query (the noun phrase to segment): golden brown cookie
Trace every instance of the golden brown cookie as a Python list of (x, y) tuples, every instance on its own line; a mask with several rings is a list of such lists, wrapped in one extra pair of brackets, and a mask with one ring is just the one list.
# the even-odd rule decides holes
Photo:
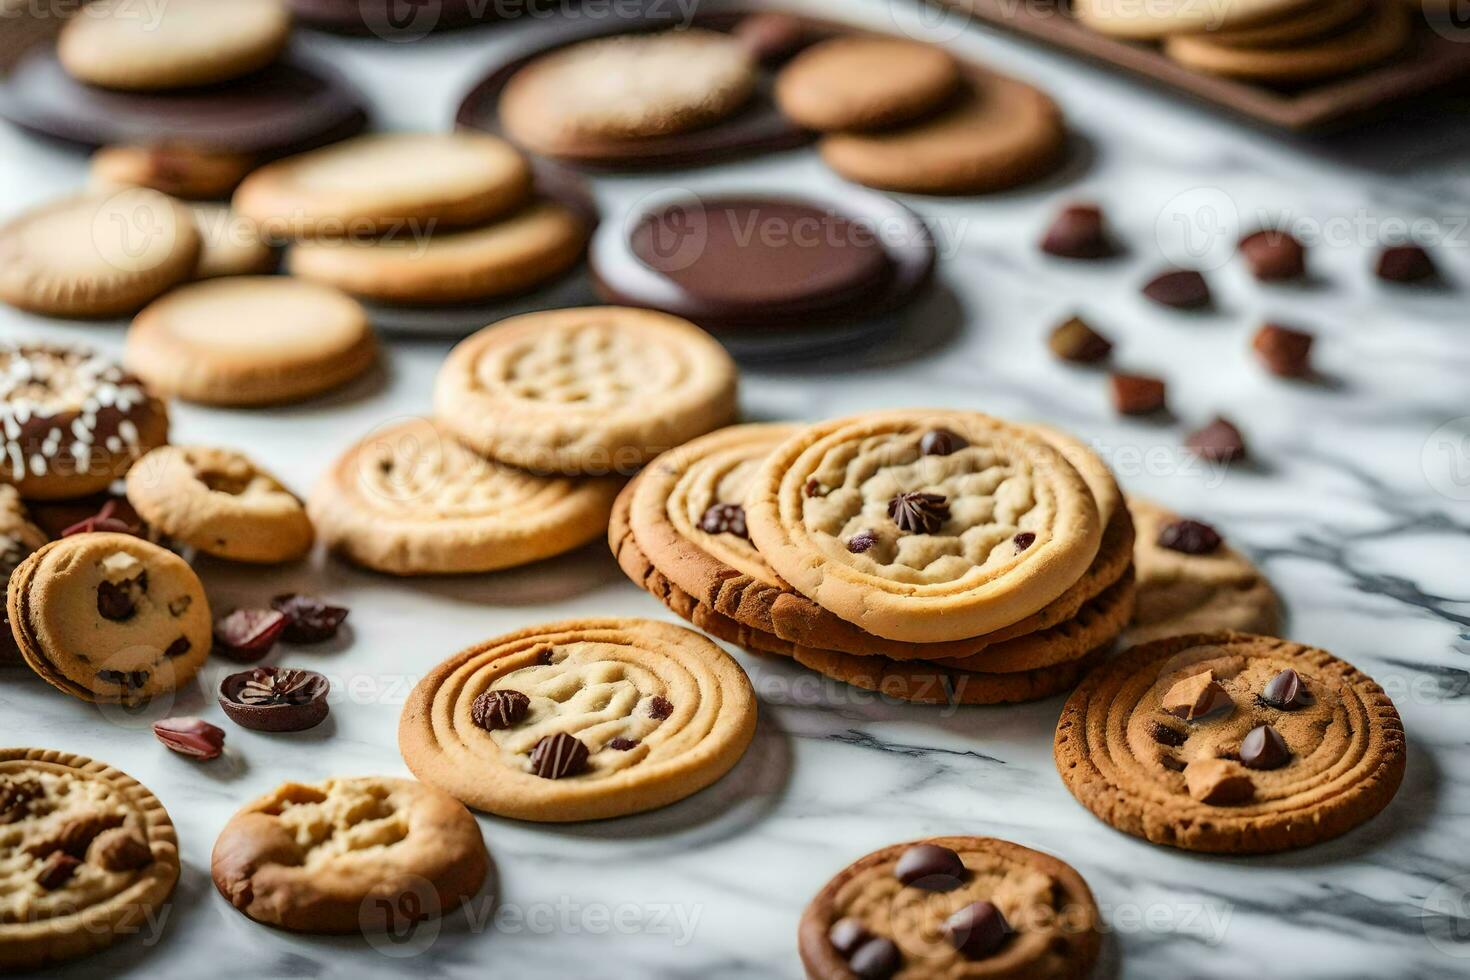
[(969, 69), (968, 90), (937, 115), (900, 128), (878, 132), (830, 134), (818, 145), (824, 162), (844, 178), (882, 190), (932, 194), (974, 194), (1002, 190), (1039, 179), (1053, 171), (1061, 159), (1067, 133), (1059, 110), (1049, 96), (1025, 82), (979, 69)]
[(1283, 16), (1252, 26), (1210, 32), (1209, 37), (1215, 43), (1231, 47), (1252, 48), (1275, 48), (1288, 46), (1323, 37), (1340, 29), (1360, 18), (1369, 8), (1371, 0), (1322, 0), (1299, 8)]
[(1072, 867), (1049, 855), (995, 838), (957, 836), (931, 838), (882, 848), (849, 865), (822, 889), (802, 914), (797, 943), (810, 980), (850, 980), (854, 977), (942, 978), (989, 978), (993, 980), (1078, 980), (1088, 975), (1101, 950), (1100, 914), (1088, 885)]
[(201, 240), (202, 246), (193, 276), (194, 280), (240, 276), (266, 275), (276, 270), (279, 259), (278, 251), (265, 242), (255, 224), (239, 216), (222, 204), (197, 203), (190, 205)]
[(0, 462), (0, 482), (13, 484), (24, 498), (47, 500), (85, 497), (103, 490), (126, 472), (138, 457), (168, 440), (168, 416), (165, 404), (150, 393), (140, 380), (113, 362), (85, 348), (40, 344), (13, 344), (0, 342), (0, 427), (3, 431), (4, 458)]
[(1112, 827), (1153, 842), (1202, 852), (1265, 853), (1307, 846), (1342, 834), (1371, 818), (1390, 803), (1402, 779), (1405, 762), (1404, 732), (1398, 713), (1382, 688), (1352, 666), (1321, 650), (1273, 638), (1224, 632), (1169, 638), (1133, 648), (1092, 673), (1067, 702), (1056, 732), (1055, 759), (1063, 780), (1076, 798)]
[(285, 783), (237, 811), (216, 839), (210, 869), (216, 888), (235, 908), (256, 921), (297, 932), (373, 934), (389, 923), (379, 922), (385, 905), (396, 915), (422, 921), (453, 912), (480, 890), (490, 863), (477, 821), (462, 805), (443, 792), (411, 780), (383, 777), (333, 778), (317, 784)]
[(14, 638), (26, 663), (49, 684), (84, 701), (136, 704), (180, 687), (193, 678), (212, 648), (212, 618), (201, 581), (185, 561), (168, 550), (129, 534), (96, 532), (72, 535), (43, 546), (18, 566), (8, 583), (7, 612)]
[(1124, 637), (1125, 646), (1176, 635), (1223, 630), (1231, 630), (1268, 635), (1279, 634), (1282, 623), (1280, 603), (1269, 581), (1243, 554), (1228, 546), (1211, 526), (1181, 517), (1150, 501), (1130, 495), (1127, 502), (1137, 529), (1134, 557), (1139, 591), (1133, 621)]
[(297, 560), (307, 554), (313, 541), (313, 529), (301, 502), (275, 478), (240, 452), (207, 447), (164, 446), (147, 454), (128, 472), (127, 498), (148, 525), (179, 542), (224, 559), (255, 563), (273, 563)]
[(518, 819), (557, 822), (608, 818), (651, 810), (685, 798), (717, 781), (739, 760), (755, 733), (756, 701), (749, 680), (738, 664), (709, 640), (681, 627), (638, 618), (559, 622), (500, 637), (458, 653), (431, 671), (413, 690), (401, 716), (398, 741), (406, 764), (424, 781), (442, 788), (476, 809)]
[(181, 872), (175, 830), (162, 804), (141, 784), (112, 767), (78, 755), (48, 749), (0, 748), (0, 852), (5, 855), (0, 904), (0, 968), (8, 972), (35, 970), (96, 952), (146, 928), (173, 890)]
[(781, 111), (800, 126), (825, 132), (875, 129), (902, 124), (930, 114), (957, 92), (963, 81), (958, 63), (941, 47), (898, 38), (875, 36), (838, 36), (810, 46), (791, 60), (777, 75), (774, 94)]
[(632, 472), (662, 451), (732, 421), (736, 411), (736, 367), (719, 343), (686, 320), (656, 311), (617, 307), (589, 307), (536, 313), (510, 318), (478, 332), (454, 347), (435, 381), (434, 400), (438, 422), (482, 454), (532, 471), (598, 475)]
[(536, 475), (476, 455), (438, 425), (425, 420), (409, 420), (380, 428), (347, 451), (316, 484), (307, 507), (320, 536), (331, 548), (360, 565), (395, 575), (485, 572), (522, 565), (568, 551), (597, 538), (607, 528), (608, 514), (622, 481), (614, 478), (577, 478)]
[(98, 150), (90, 160), (89, 187), (99, 191), (113, 191), (128, 187), (149, 188), (179, 199), (205, 201), (227, 199), (254, 164), (254, 159), (248, 155), (210, 150), (184, 143), (164, 142), (152, 144), (112, 145)]
[(1303, 7), (1315, 4), (1319, 0), (1234, 0), (1228, 3), (1201, 3), (1194, 0), (1152, 0), (1148, 2), (1128, 2), (1124, 0), (1073, 0), (1072, 14), (1089, 28), (1108, 35), (1136, 40), (1156, 40), (1176, 35), (1227, 30), (1256, 24), (1286, 16)]

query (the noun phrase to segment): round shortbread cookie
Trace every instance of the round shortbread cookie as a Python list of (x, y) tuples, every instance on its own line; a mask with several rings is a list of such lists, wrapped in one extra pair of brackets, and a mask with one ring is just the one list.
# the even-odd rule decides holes
[(1006, 76), (971, 68), (966, 93), (934, 117), (898, 129), (866, 134), (830, 134), (821, 140), (819, 149), (825, 163), (844, 178), (882, 190), (936, 194), (965, 194), (998, 191), (1035, 180), (1051, 172), (1060, 161), (1067, 135), (1061, 113), (1051, 98), (1035, 87)]
[(188, 208), (153, 190), (136, 188), (121, 191), (68, 197), (25, 213), (0, 228), (0, 302), (43, 315), (73, 317), (106, 317), (132, 313), (170, 287), (192, 276), (202, 244)]
[(1033, 430), (969, 411), (910, 410), (871, 414), (814, 425), (783, 443), (764, 461), (753, 480), (745, 508), (749, 532), (761, 555), (782, 579), (829, 611), (877, 636), (909, 642), (963, 640), (1007, 627), (1045, 608), (1084, 576), (1097, 554), (1103, 531), (1096, 501), (1084, 479), (1058, 450)]
[(232, 202), (237, 212), (258, 224), (265, 239), (275, 242), (309, 238), (354, 238), (384, 234), (416, 236), (430, 235), (435, 229), (475, 225), (495, 218), (526, 202), (531, 190), (531, 170), (525, 158), (506, 141), (484, 134), (460, 132), (376, 134), (358, 137), (269, 164), (251, 173), (238, 187)]
[(1337, 31), (1361, 17), (1368, 9), (1372, 0), (1322, 0), (1317, 3), (1297, 9), (1278, 19), (1274, 19), (1258, 25), (1229, 30), (1209, 32), (1211, 42), (1229, 47), (1252, 48), (1276, 48), (1316, 39)]
[(508, 81), (500, 97), (499, 114), (508, 136), (529, 150), (554, 156), (576, 156), (582, 144), (666, 135), (708, 125), (738, 110), (756, 90), (757, 70), (752, 56), (736, 38), (707, 30), (687, 29), (653, 34), (626, 35), (589, 40), (558, 49), (527, 64)]
[(255, 224), (235, 214), (226, 204), (196, 203), (189, 205), (203, 244), (193, 276), (194, 280), (268, 274), (274, 271), (279, 261), (278, 252), (263, 240)]
[(576, 548), (598, 537), (607, 527), (608, 515), (621, 483), (613, 478), (582, 479), (536, 475), (480, 457), (432, 422), (417, 419), (389, 425), (357, 443), (332, 466), (311, 493), (307, 507), (319, 535), (329, 546), (358, 564), (395, 575), (484, 572), (522, 565)]
[(940, 47), (898, 38), (883, 37), (839, 36), (810, 46), (790, 61), (777, 76), (774, 94), (781, 111), (799, 125), (824, 132), (874, 129), (905, 123), (930, 114), (959, 90), (963, 76), (953, 57)]
[(490, 864), (478, 823), (460, 803), (441, 791), (411, 780), (383, 777), (332, 778), (314, 785), (288, 782), (241, 808), (222, 829), (212, 851), (211, 876), (217, 889), (233, 907), (255, 921), (298, 932), (338, 934), (360, 932), (372, 938), (414, 923), (452, 913), (479, 892)]
[(1133, 648), (1090, 675), (1066, 704), (1056, 732), (1055, 759), (1062, 778), (1074, 796), (1101, 819), (1125, 833), (1188, 850), (1227, 853), (1266, 853), (1306, 846), (1341, 835), (1372, 817), (1389, 803), (1401, 782), (1405, 764), (1404, 730), (1396, 709), (1382, 689), (1357, 669), (1321, 650), (1272, 638), (1223, 632), (1170, 638)]
[[(995, 838), (955, 836), (930, 838), (881, 848), (846, 867), (820, 891), (803, 913), (798, 930), (799, 951), (809, 980), (850, 980), (855, 976), (910, 978), (989, 978), (993, 980), (1078, 980), (1089, 975), (1103, 945), (1099, 911), (1088, 885), (1072, 867), (1049, 855)], [(880, 963), (892, 969), (862, 969)]]
[(538, 201), (503, 219), (478, 228), (434, 234), (420, 241), (410, 238), (318, 240), (296, 244), (289, 253), (288, 266), (294, 275), (335, 286), (357, 296), (388, 303), (437, 304), (489, 299), (529, 289), (564, 274), (583, 255), (589, 231), (581, 218), (569, 209), (552, 201)]
[(537, 472), (605, 474), (634, 471), (658, 453), (732, 421), (737, 409), (735, 363), (717, 341), (685, 320), (655, 311), (618, 307), (589, 307), (536, 313), (510, 318), (472, 335), (453, 349), (435, 381), (434, 402), (439, 422), (482, 454)]
[(110, 360), (84, 348), (41, 344), (13, 344), (0, 342), (0, 432), (3, 436), (0, 482), (13, 484), (23, 497), (44, 500), (80, 498), (102, 491), (124, 474), (139, 456), (168, 441), (168, 415), (165, 403), (153, 396), (138, 379)]
[[(33, 553), (48, 542), (49, 538), (40, 528), (30, 521), (28, 512), (15, 487), (0, 483), (0, 589), (8, 589), (9, 580), (18, 566)], [(0, 608), (0, 665), (17, 665), (23, 662), (9, 626), (8, 613)]]
[(714, 783), (738, 762), (754, 735), (757, 703), (748, 678), (735, 661), (707, 639), (682, 627), (642, 619), (610, 619), (566, 622), (531, 628), (477, 645), (450, 658), (430, 672), (411, 693), (400, 720), (399, 743), (405, 762), (422, 780), (442, 788), (474, 808), (517, 819), (554, 822), (608, 818), (646, 811), (678, 801)]
[(175, 828), (159, 799), (135, 780), (109, 765), (70, 753), (38, 748), (0, 748), (0, 850), (6, 857), (0, 883), (0, 968), (10, 973), (38, 969), (93, 953), (144, 930), (173, 892), (181, 871)]
[(172, 552), (126, 533), (96, 532), (73, 535), (47, 544), (24, 561), (10, 578), (6, 607), (16, 641), (27, 664), (48, 683), (83, 701), (137, 703), (177, 689), (193, 678), (212, 648), (212, 619), (202, 584), (188, 564)]
[(1122, 639), (1126, 646), (1183, 634), (1229, 630), (1268, 635), (1280, 633), (1282, 617), (1280, 603), (1268, 579), (1249, 559), (1220, 540), (1206, 550), (1183, 551), (1160, 543), (1164, 531), (1184, 519), (1156, 504), (1131, 495), (1127, 501), (1137, 529), (1134, 557), (1138, 591), (1133, 621)]
[(1139, 40), (1158, 40), (1169, 36), (1232, 29), (1283, 17), (1321, 0), (1231, 0), (1225, 3), (1201, 2), (1197, 0), (1072, 0), (1073, 15), (1089, 28), (1111, 36)]
[(313, 528), (300, 501), (272, 476), (240, 452), (206, 447), (164, 446), (150, 452), (129, 471), (126, 483), (127, 499), (148, 525), (177, 541), (226, 560), (256, 563), (276, 563), (300, 559), (311, 549)]
[(106, 88), (143, 91), (174, 89), (228, 81), (262, 68), (276, 59), (288, 42), (292, 21), (282, 0), (170, 0), (155, 7), (132, 0), (94, 0), (74, 15), (61, 32), (56, 51), (66, 71), (81, 82)]
[(243, 276), (203, 281), (178, 288), (141, 311), (128, 331), (124, 363), (156, 391), (201, 404), (244, 406), (285, 403), (302, 400), (343, 385), (367, 371), (377, 359), (378, 348), (365, 311), (357, 301), (332, 288), (285, 277)]
[(90, 159), (89, 186), (96, 191), (113, 191), (128, 187), (142, 187), (152, 189), (176, 198), (191, 200), (216, 200), (228, 198), (255, 163), (250, 155), (211, 151), (181, 143), (163, 143), (151, 145), (116, 145), (101, 148)]

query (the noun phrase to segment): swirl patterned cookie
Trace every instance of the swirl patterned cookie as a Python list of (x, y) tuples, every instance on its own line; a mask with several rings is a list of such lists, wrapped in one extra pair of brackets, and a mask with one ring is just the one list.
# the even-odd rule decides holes
[(1090, 675), (1066, 704), (1055, 737), (1055, 760), (1071, 793), (1101, 819), (1125, 833), (1186, 850), (1229, 853), (1268, 853), (1306, 846), (1344, 834), (1386, 808), (1401, 783), (1405, 765), (1405, 736), (1399, 714), (1383, 690), (1355, 668), (1323, 651), (1283, 640), (1221, 631), (1171, 638), (1135, 647)]
[(431, 671), (413, 690), (400, 718), (399, 745), (406, 763), (417, 776), (479, 810), (519, 819), (555, 822), (609, 818), (650, 810), (678, 801), (714, 783), (737, 763), (755, 734), (756, 703), (749, 680), (736, 662), (711, 642), (688, 629), (648, 620), (606, 619), (551, 624), (500, 637), (458, 653)]
[(899, 978), (990, 978), (994, 980), (1062, 980), (1087, 976), (1099, 954), (1101, 942), (1098, 908), (1087, 884), (1071, 866), (1049, 855), (995, 838), (952, 835), (888, 846), (859, 859), (832, 879), (806, 908), (797, 931), (800, 954), (810, 980), (847, 980), (852, 977)]
[(826, 609), (882, 639), (930, 643), (971, 638), (1009, 627), (1041, 610), (1068, 591), (1089, 570), (1099, 550), (1103, 530), (1097, 502), (1084, 478), (1057, 448), (1033, 430), (974, 412), (909, 410), (837, 420), (808, 428), (779, 446), (760, 467), (748, 493), (746, 514), (750, 535), (760, 553), (782, 579)]
[(84, 757), (47, 749), (0, 749), (0, 925), (0, 969), (10, 972), (35, 969), (95, 952), (141, 930), (172, 892), (181, 872), (175, 830), (161, 803), (147, 789), (117, 769)]

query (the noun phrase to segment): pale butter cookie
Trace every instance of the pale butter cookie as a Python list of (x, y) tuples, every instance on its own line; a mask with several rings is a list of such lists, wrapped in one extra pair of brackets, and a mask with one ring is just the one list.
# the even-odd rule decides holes
[(1158, 40), (1172, 35), (1202, 33), (1253, 25), (1288, 15), (1320, 0), (1232, 0), (1222, 3), (1193, 0), (1073, 0), (1072, 14), (1087, 27), (1107, 35), (1136, 40)]
[(202, 246), (193, 276), (194, 280), (269, 274), (275, 270), (279, 261), (279, 253), (264, 240), (255, 224), (235, 214), (226, 204), (195, 203), (190, 205), (201, 240)]

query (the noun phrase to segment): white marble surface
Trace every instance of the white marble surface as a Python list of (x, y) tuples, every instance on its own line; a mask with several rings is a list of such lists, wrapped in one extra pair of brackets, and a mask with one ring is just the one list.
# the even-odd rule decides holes
[[(337, 688), (331, 721), (307, 736), (261, 736), (229, 726), (230, 756), (205, 766), (168, 753), (134, 720), (71, 701), (23, 673), (0, 677), (0, 741), (83, 752), (119, 765), (156, 790), (179, 826), (186, 872), (163, 929), (57, 974), (165, 978), (446, 976), (459, 977), (797, 977), (794, 928), (807, 898), (848, 861), (881, 844), (936, 833), (991, 833), (1059, 854), (1093, 885), (1110, 927), (1102, 976), (1449, 976), (1470, 973), (1465, 829), (1470, 818), (1466, 655), (1470, 605), (1470, 463), (1463, 444), (1431, 436), (1443, 423), (1470, 414), (1466, 310), (1470, 198), (1465, 104), (1408, 110), (1379, 128), (1312, 143), (1269, 135), (1013, 40), (897, 4), (850, 0), (848, 15), (930, 36), (1047, 84), (1076, 128), (1079, 163), (1043, 186), (982, 199), (912, 202), (941, 232), (943, 291), (914, 312), (907, 332), (883, 351), (745, 375), (742, 405), (751, 418), (812, 418), (884, 406), (957, 405), (1057, 423), (1099, 442), (1128, 486), (1215, 522), (1262, 560), (1290, 605), (1290, 636), (1326, 647), (1373, 673), (1395, 695), (1409, 730), (1410, 770), (1397, 802), (1368, 826), (1328, 845), (1268, 859), (1204, 858), (1154, 847), (1112, 831), (1070, 799), (1052, 768), (1050, 744), (1060, 702), (952, 712), (886, 704), (783, 665), (742, 656), (763, 699), (759, 736), (745, 761), (717, 787), (663, 812), (592, 826), (542, 827), (481, 817), (504, 911), (488, 922), (483, 904), (389, 955), (359, 940), (294, 937), (256, 926), (230, 910), (209, 885), (208, 858), (214, 835), (237, 805), (283, 780), (405, 771), (395, 745), (396, 712), (408, 688), (431, 665), (467, 643), (542, 620), (608, 614), (667, 616), (596, 547), (519, 572), (458, 580), (391, 582), (327, 560), (261, 575), (205, 563), (201, 569), (219, 607), (300, 588), (350, 604), (352, 629), (331, 649), (284, 650), (277, 659), (328, 672)], [(247, 412), (178, 406), (177, 439), (242, 446), (304, 490), (340, 448), (379, 422), (428, 410), (431, 378), (448, 344), (394, 342), (382, 376), (306, 406)], [(1136, 286), (1182, 242), (1179, 212), (1205, 231), (1284, 214), (1302, 231), (1325, 228), (1310, 288), (1260, 288), (1232, 261), (1211, 272), (1220, 312), (1188, 317), (1147, 307)], [(310, 36), (305, 45), (338, 61), (371, 95), (386, 128), (445, 127), (461, 92), (508, 38), (538, 29), (525, 23), (402, 45)], [(1057, 366), (1042, 346), (1046, 329), (1077, 309), (1118, 340), (1118, 363), (1167, 376), (1177, 423), (1117, 421), (1099, 374)], [(1132, 251), (1109, 264), (1071, 264), (1042, 257), (1031, 243), (1056, 205), (1071, 195), (1100, 199)], [(611, 209), (670, 184), (725, 188), (753, 173), (803, 186), (838, 186), (809, 150), (696, 172), (600, 180), (597, 191)], [(0, 214), (8, 215), (80, 184), (80, 158), (0, 128)], [(1366, 274), (1379, 228), (1417, 218), (1449, 240), (1435, 252), (1454, 284), (1445, 290), (1389, 290)], [(1245, 352), (1250, 330), (1266, 315), (1315, 329), (1327, 384), (1290, 384), (1266, 376)], [(1223, 409), (1243, 426), (1259, 464), (1222, 473), (1194, 467), (1176, 450), (1184, 430)], [(84, 340), (116, 351), (122, 324), (66, 325), (0, 310), (0, 336)], [(196, 693), (177, 707), (223, 722), (217, 707)]]

